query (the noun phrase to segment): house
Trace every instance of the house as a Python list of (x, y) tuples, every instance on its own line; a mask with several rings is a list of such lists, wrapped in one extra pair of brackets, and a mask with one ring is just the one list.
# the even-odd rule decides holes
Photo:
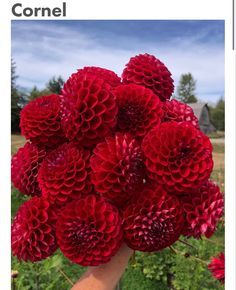
[(192, 108), (195, 115), (198, 119), (200, 128), (202, 132), (206, 134), (216, 131), (216, 129), (210, 120), (210, 115), (209, 108), (207, 104), (208, 103), (189, 103), (188, 105)]

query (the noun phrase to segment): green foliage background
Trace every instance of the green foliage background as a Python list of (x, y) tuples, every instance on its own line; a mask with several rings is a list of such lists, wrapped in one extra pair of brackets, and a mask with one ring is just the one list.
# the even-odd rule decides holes
[(224, 131), (225, 129), (225, 102), (223, 98), (220, 98), (215, 107), (214, 108), (210, 107), (210, 117), (212, 122), (216, 129), (220, 131)]

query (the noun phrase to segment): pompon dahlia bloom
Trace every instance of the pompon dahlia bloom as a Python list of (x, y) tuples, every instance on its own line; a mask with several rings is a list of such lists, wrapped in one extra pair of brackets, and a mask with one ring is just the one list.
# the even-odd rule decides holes
[(123, 218), (124, 239), (128, 246), (133, 249), (146, 252), (159, 251), (173, 244), (179, 237), (181, 233), (183, 224), (183, 213), (178, 198), (170, 195), (165, 192), (162, 187), (158, 186), (153, 188), (150, 186), (143, 190), (142, 194), (137, 198), (135, 198), (128, 202), (123, 210), (122, 218)]
[(160, 124), (163, 113), (162, 108), (162, 104), (158, 97), (149, 89), (135, 84), (129, 84), (127, 85), (122, 85), (115, 88), (114, 92), (117, 102), (118, 107), (117, 124), (117, 130), (123, 132), (129, 132), (133, 135), (137, 137), (142, 137), (152, 128)]
[(96, 191), (100, 193), (106, 198), (110, 199), (112, 201), (118, 206), (123, 205), (133, 194), (136, 195), (146, 176), (146, 170), (144, 162), (144, 158), (139, 144), (130, 134), (124, 134), (118, 133), (113, 137), (107, 137), (105, 142), (98, 144), (93, 151), (94, 153), (91, 157), (90, 162), (92, 170), (92, 181), (95, 186)]
[(186, 104), (183, 103), (174, 99), (170, 100), (165, 101), (167, 102), (163, 102), (163, 106), (162, 108), (164, 112), (162, 122), (166, 122), (173, 121), (180, 122), (185, 121), (189, 122), (198, 129), (199, 129), (199, 126), (197, 117), (195, 116), (193, 111), (191, 107)]
[(126, 66), (122, 74), (122, 78), (124, 83), (133, 83), (144, 86), (151, 89), (159, 98), (163, 101), (170, 98), (174, 90), (173, 79), (171, 78), (171, 74), (165, 65), (158, 59), (154, 56), (146, 53), (147, 54), (140, 54), (136, 56), (131, 58)]
[(13, 155), (11, 162), (11, 178), (12, 182), (17, 189), (22, 193), (28, 195), (35, 196), (40, 196), (41, 194), (37, 179), (38, 172), (40, 165), (44, 158), (46, 154), (45, 150), (39, 148), (33, 144), (28, 142), (23, 147), (18, 149), (17, 153)]
[(62, 210), (57, 222), (57, 228), (56, 233), (59, 247), (65, 256), (75, 263), (85, 266), (96, 266), (108, 262), (110, 259), (117, 251), (121, 245), (123, 237), (123, 232), (121, 226), (121, 219), (117, 209), (102, 197), (94, 194), (90, 194), (66, 205), (66, 207)]
[(42, 198), (34, 197), (21, 205), (13, 221), (11, 232), (11, 239), (12, 253), (20, 260), (35, 262), (46, 258), (52, 255), (56, 251), (57, 247), (55, 232), (51, 223), (50, 215), (48, 211), (50, 206), (48, 202)]
[(90, 179), (91, 172), (90, 163), (89, 165), (90, 152), (79, 147), (72, 143), (64, 143), (56, 149), (49, 153), (42, 163), (39, 172), (38, 177), (39, 185), (42, 191), (42, 195), (48, 199), (50, 203), (55, 204), (59, 206), (64, 206), (68, 202), (74, 199), (78, 199), (80, 196), (80, 194), (86, 194), (92, 191), (91, 177)]
[(55, 147), (62, 143), (66, 140), (61, 127), (60, 108), (60, 100), (59, 96), (55, 94), (51, 94), (51, 95), (39, 97), (29, 102), (22, 110), (20, 116), (20, 123), (21, 131), (22, 135), (24, 135), (26, 139), (30, 139), (34, 143), (45, 146), (50, 148)]
[(223, 212), (224, 205), (223, 196), (219, 188), (216, 184), (211, 181), (208, 181), (203, 185), (195, 191), (191, 191), (180, 199), (183, 206), (183, 210), (185, 215), (185, 225), (183, 234), (189, 237), (192, 236), (195, 238), (199, 238), (204, 234), (208, 239), (212, 236), (216, 228), (217, 223), (222, 216)]
[(84, 146), (90, 147), (105, 139), (103, 138), (111, 133), (111, 129), (115, 127), (116, 123), (117, 106), (113, 95), (111, 91), (111, 86), (105, 81), (95, 76), (80, 74), (77, 76), (72, 75), (64, 85), (63, 94), (61, 98), (62, 116), (62, 124), (66, 137), (71, 141), (75, 141)]
[(210, 264), (209, 263), (208, 268), (212, 273), (213, 277), (218, 280), (223, 284), (225, 283), (225, 256), (223, 252), (222, 252), (217, 256), (219, 257), (212, 257)]
[(212, 146), (209, 138), (191, 124), (187, 122), (169, 122), (163, 123), (158, 127), (151, 130), (145, 137), (142, 144), (142, 148), (146, 159), (146, 165), (149, 177), (162, 185), (166, 190), (175, 194), (179, 194), (198, 187), (208, 180), (212, 171), (213, 166), (212, 153)]
[[(72, 74), (73, 78), (71, 78), (71, 81), (77, 77), (75, 76), (86, 75), (96, 76), (102, 79), (112, 86), (113, 87), (115, 87), (121, 84), (121, 78), (116, 74), (112, 71), (104, 68), (91, 66), (87, 66), (82, 69), (78, 69), (77, 72), (77, 73)], [(68, 82), (67, 84), (64, 88), (64, 92), (66, 92), (66, 90), (68, 87)], [(69, 85), (69, 89), (70, 91), (70, 87)]]

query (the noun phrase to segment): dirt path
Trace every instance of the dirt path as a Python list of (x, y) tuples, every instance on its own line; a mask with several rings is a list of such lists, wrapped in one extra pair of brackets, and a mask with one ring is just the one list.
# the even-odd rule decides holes
[(225, 165), (225, 162), (224, 157), (225, 157), (224, 153), (215, 153), (213, 152), (214, 168), (217, 169), (224, 169)]
[(18, 149), (24, 145), (26, 141), (24, 137), (20, 135), (11, 135), (11, 144), (12, 154), (15, 153)]

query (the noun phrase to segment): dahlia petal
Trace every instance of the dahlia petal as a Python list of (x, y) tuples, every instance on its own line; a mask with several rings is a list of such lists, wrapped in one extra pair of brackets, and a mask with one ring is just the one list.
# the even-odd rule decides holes
[(62, 131), (61, 123), (60, 108), (60, 100), (59, 96), (55, 94), (52, 94), (47, 96), (43, 96), (29, 102), (21, 111), (20, 117), (20, 121), (21, 133), (27, 138), (25, 139), (30, 139), (33, 143), (45, 146), (45, 147), (52, 148), (66, 141), (66, 139)]
[(90, 178), (91, 169), (89, 164), (89, 160), (90, 156), (89, 152), (79, 147), (72, 143), (66, 143), (49, 153), (47, 157), (42, 163), (39, 171), (38, 180), (40, 187), (42, 191), (42, 195), (49, 199), (51, 203), (55, 203), (59, 206), (64, 206), (68, 202), (72, 200), (80, 197), (80, 194), (86, 194), (92, 191), (92, 186)]
[[(121, 219), (119, 216), (118, 210), (103, 198), (95, 194), (82, 197), (81, 198), (66, 205), (66, 207), (62, 210), (57, 223), (57, 238), (59, 246), (64, 255), (74, 262), (84, 266), (96, 266), (100, 264), (108, 262), (113, 255), (117, 252), (122, 242), (123, 233), (121, 227)], [(70, 221), (70, 225), (68, 227), (68, 221)]]
[(45, 150), (41, 149), (30, 143), (26, 143), (22, 148), (18, 149), (17, 153), (12, 157), (11, 166), (11, 178), (14, 185), (21, 193), (33, 196), (40, 196), (41, 193), (37, 179), (38, 173), (39, 168), (46, 154)]
[(207, 181), (210, 176), (212, 169), (212, 146), (207, 136), (206, 136), (189, 122), (165, 122), (150, 131), (145, 137), (142, 144), (142, 148), (146, 159), (146, 165), (148, 174), (150, 179), (154, 179), (158, 183), (163, 184), (167, 191), (177, 194), (182, 193), (193, 188), (197, 188)]
[(215, 230), (217, 223), (222, 215), (223, 213), (223, 196), (218, 186), (212, 182), (208, 181), (200, 187), (196, 189), (189, 193), (185, 193), (181, 200), (186, 217), (185, 220), (184, 235), (188, 236), (192, 236), (198, 239), (201, 235), (205, 235), (207, 238), (211, 237)]
[(199, 126), (197, 117), (195, 116), (193, 111), (191, 107), (186, 104), (181, 102), (174, 99), (172, 99), (172, 100), (164, 102), (163, 105), (164, 116), (163, 117), (162, 122), (167, 122), (172, 121), (181, 122), (186, 121), (190, 123), (199, 130)]
[(133, 83), (145, 86), (150, 89), (163, 101), (170, 98), (170, 97), (173, 92), (174, 88), (173, 83), (173, 79), (171, 78), (171, 74), (165, 65), (159, 60), (155, 56), (147, 54), (141, 54), (131, 58), (125, 68), (122, 74), (122, 78), (124, 83)]
[(92, 181), (95, 187), (95, 189), (105, 197), (113, 201), (118, 206), (126, 202), (130, 198), (132, 194), (138, 193), (138, 190), (142, 185), (146, 175), (146, 170), (144, 165), (144, 161), (141, 149), (139, 144), (131, 135), (118, 133), (113, 137), (108, 137), (105, 142), (98, 144), (94, 150), (94, 154), (91, 156), (90, 163), (92, 170)]
[[(11, 240), (12, 252), (19, 260), (22, 260), (34, 262), (39, 261), (46, 258), (50, 256), (54, 253), (57, 248), (57, 245), (55, 237), (55, 231), (53, 227), (53, 219), (49, 215), (49, 207), (48, 202), (42, 198), (34, 197), (22, 204), (17, 213), (13, 221), (12, 228), (12, 236)], [(36, 205), (39, 211), (32, 210)], [(50, 239), (47, 238), (50, 236)]]
[(116, 105), (115, 99), (111, 91), (112, 89), (107, 79), (98, 77), (96, 72), (91, 73), (86, 70), (79, 70), (77, 74), (72, 74), (72, 75), (65, 84), (63, 89), (61, 105), (62, 115), (62, 127), (65, 134), (70, 141), (74, 141), (86, 147), (91, 147), (100, 142), (102, 138), (109, 134), (116, 123), (117, 106)]
[(152, 128), (160, 124), (163, 113), (161, 103), (158, 97), (150, 90), (145, 88), (145, 87), (134, 84), (128, 84), (119, 86), (114, 90), (114, 94), (116, 98), (118, 107), (118, 111), (117, 122), (116, 130), (122, 132), (129, 132), (136, 136), (144, 137), (147, 132)]
[(181, 167), (180, 168), (180, 172), (183, 177), (187, 177), (188, 176), (190, 172), (190, 168), (183, 166)]
[(177, 197), (168, 195), (161, 187), (150, 187), (145, 188), (139, 197), (128, 202), (122, 210), (124, 234), (125, 241), (131, 249), (150, 252), (151, 251), (158, 251), (174, 243), (179, 237), (182, 231), (184, 215)]

